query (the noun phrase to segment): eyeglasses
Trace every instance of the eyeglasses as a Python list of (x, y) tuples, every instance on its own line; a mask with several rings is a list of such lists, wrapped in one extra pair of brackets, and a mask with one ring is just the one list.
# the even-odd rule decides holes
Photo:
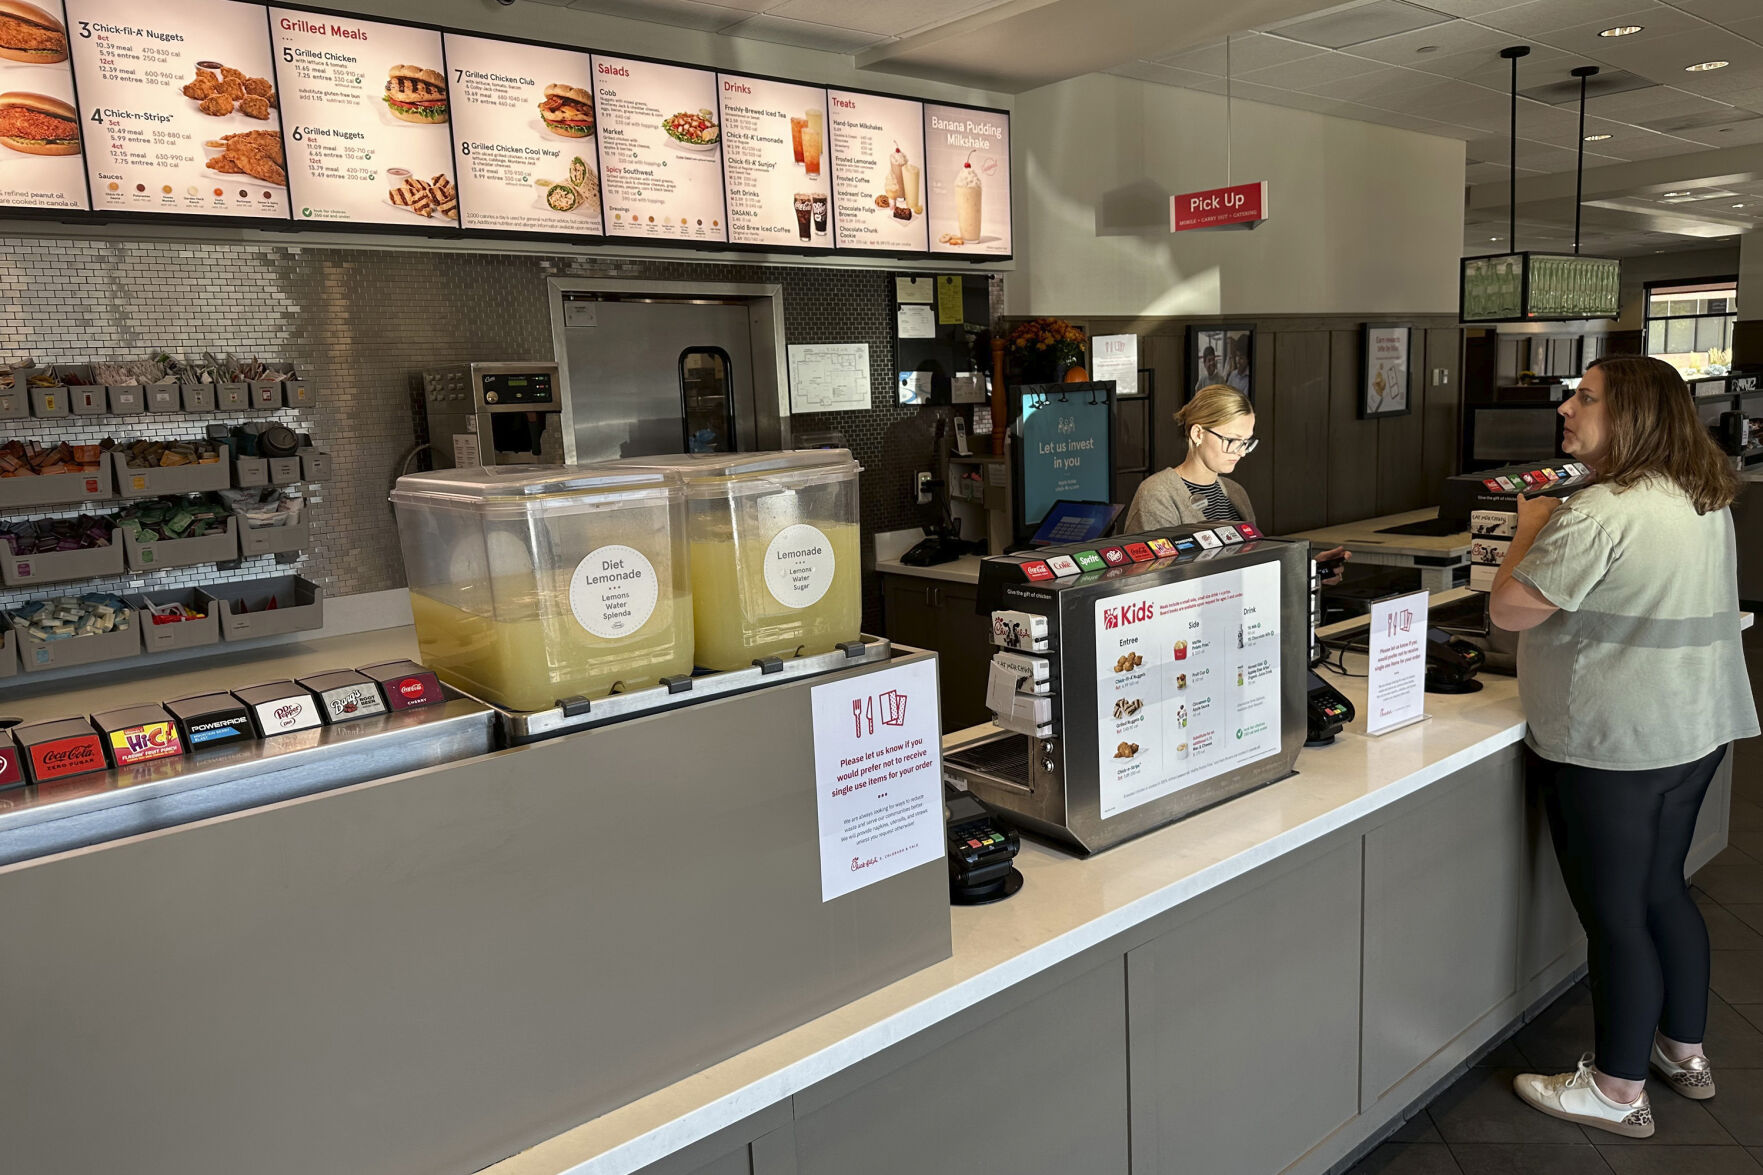
[(1259, 443), (1259, 439), (1254, 437), (1246, 438), (1236, 438), (1226, 436), (1209, 427), (1202, 426), (1205, 432), (1209, 433), (1221, 442), (1221, 446), (1226, 454), (1233, 455), (1248, 455), (1256, 449)]

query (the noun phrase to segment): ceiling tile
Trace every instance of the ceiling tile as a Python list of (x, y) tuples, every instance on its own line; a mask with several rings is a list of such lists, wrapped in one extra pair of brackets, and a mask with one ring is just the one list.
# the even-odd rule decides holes
[(1279, 35), (1309, 44), (1330, 48), (1342, 48), (1402, 33), (1413, 29), (1445, 23), (1449, 18), (1432, 10), (1398, 0), (1372, 0), (1363, 4), (1275, 26)]
[(1477, 17), (1478, 22), (1519, 36), (1540, 37), (1557, 30), (1567, 29), (1606, 19), (1605, 27), (1621, 24), (1648, 24), (1649, 20), (1669, 19), (1660, 15), (1664, 10), (1661, 5), (1643, 0), (1617, 4), (1611, 0), (1526, 0)]
[[(1356, 55), (1390, 63), (1425, 68), (1429, 57), (1448, 57), (1454, 54), (1482, 50), (1492, 57), (1511, 39), (1505, 34), (1465, 20), (1454, 20), (1448, 23), (1418, 29), (1352, 46), (1351, 52)], [(1429, 53), (1419, 51), (1430, 46)]]
[(1755, 145), (1763, 143), (1763, 117), (1727, 127), (1686, 130), (1678, 133), (1679, 137), (1711, 147), (1720, 148)]
[(1763, 14), (1732, 22), (1725, 26), (1731, 31), (1756, 43), (1763, 43)]
[(1677, 137), (1636, 130), (1619, 141), (1613, 140), (1608, 144), (1599, 145), (1609, 147), (1613, 154), (1629, 160), (1660, 158), (1697, 152), (1705, 149), (1703, 145)]
[(1424, 6), (1439, 12), (1458, 17), (1477, 18), (1512, 5), (1515, 0), (1423, 0)]
[(1223, 93), (1225, 89), (1225, 79), (1143, 60), (1138, 60), (1118, 66), (1108, 72), (1145, 81), (1209, 93)]
[[(1425, 73), (1385, 66), (1374, 68), (1369, 72), (1333, 77), (1314, 82), (1304, 81), (1291, 84), (1293, 88), (1350, 101), (1360, 101), (1387, 107), (1389, 103), (1404, 94), (1426, 89), (1441, 80)], [(1314, 67), (1319, 59), (1314, 59), (1294, 65), (1293, 72), (1305, 72), (1307, 67)]]
[[(1254, 71), (1283, 65), (1325, 52), (1319, 48), (1271, 35), (1251, 33), (1232, 37), (1229, 44), (1228, 65), (1231, 73), (1239, 76)], [(1210, 45), (1155, 59), (1158, 63), (1220, 76), (1226, 73), (1227, 56), (1224, 42), (1220, 41)]]
[(572, 0), (569, 7), (675, 27), (709, 31), (720, 31), (753, 15), (752, 9), (743, 10), (737, 3), (726, 6), (701, 3), (696, 0)]
[[(1499, 57), (1497, 49), (1482, 49), (1459, 54), (1422, 58), (1413, 63), (1412, 68), (1443, 74), (1505, 92), (1509, 91), (1511, 83), (1511, 62)], [(1551, 70), (1565, 71), (1582, 61), (1568, 54), (1545, 46), (1533, 46), (1532, 54), (1520, 62), (1519, 85), (1521, 89), (1529, 83), (1531, 78)]]
[(892, 36), (947, 20), (958, 14), (950, 11), (972, 7), (971, 4), (952, 4), (942, 0), (889, 0), (885, 3), (855, 4), (842, 0), (776, 0), (755, 5), (773, 17), (802, 21), (829, 27)]
[(1657, 86), (1650, 89), (1632, 91), (1589, 99), (1588, 109), (1591, 113), (1620, 121), (1646, 117), (1666, 117), (1713, 112), (1725, 109), (1727, 104), (1669, 86)]
[[(1663, 83), (1706, 94), (1711, 86), (1724, 86), (1735, 70), (1763, 67), (1763, 49), (1751, 43), (1704, 30), (1678, 33), (1652, 39), (1642, 36), (1611, 40), (1600, 56), (1601, 60)], [(1686, 72), (1686, 67), (1715, 57), (1731, 61), (1732, 68), (1699, 74)]]
[(728, 35), (831, 52), (851, 54), (890, 39), (876, 34), (855, 32), (830, 26), (772, 16), (768, 13), (754, 16), (721, 31)]
[(1319, 93), (1320, 87), (1375, 73), (1392, 75), (1391, 80), (1403, 72), (1378, 63), (1340, 53), (1324, 53), (1266, 70), (1252, 71), (1243, 75), (1246, 80), (1260, 84), (1276, 85), (1281, 88)]
[(1756, 15), (1758, 10), (1756, 0), (1670, 0), (1675, 6), (1708, 21), (1730, 27), (1733, 23)]

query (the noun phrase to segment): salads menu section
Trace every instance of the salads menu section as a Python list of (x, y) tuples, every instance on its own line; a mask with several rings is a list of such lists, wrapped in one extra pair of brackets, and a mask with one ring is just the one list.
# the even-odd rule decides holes
[(452, 228), (459, 220), (459, 203), (454, 181), (450, 97), (440, 33), (435, 30), (271, 7), (270, 29), (285, 127), (289, 186), (295, 221)]
[(925, 252), (928, 246), (923, 189), (924, 143), (924, 105), (918, 101), (831, 89), (829, 126), (834, 180), (834, 209), (837, 225), (836, 241), (838, 248), (902, 252)]
[(730, 238), (734, 243), (831, 249), (831, 168), (826, 145), (827, 91), (821, 88), (720, 73), (718, 80)]
[(929, 180), (930, 248), (935, 253), (1005, 256), (1012, 252), (1009, 134), (1009, 115), (998, 112), (933, 104), (925, 104), (925, 146)]
[(462, 227), (472, 229), (601, 236), (601, 198), (595, 137), (596, 126), (591, 57), (587, 53), (447, 32), (444, 42), (450, 85)]
[(51, 209), (88, 209), (85, 168), (81, 155), (80, 121), (74, 103), (69, 37), (60, 0), (46, 0), (42, 6), (17, 0), (0, 11), (0, 204)]
[(286, 219), (289, 209), (279, 107), (262, 6), (231, 0), (73, 0), (67, 6), (86, 137), (85, 160), (94, 210)]
[(721, 130), (718, 113), (717, 74), (706, 70), (594, 54), (595, 97), (604, 225), (608, 237), (726, 243)]

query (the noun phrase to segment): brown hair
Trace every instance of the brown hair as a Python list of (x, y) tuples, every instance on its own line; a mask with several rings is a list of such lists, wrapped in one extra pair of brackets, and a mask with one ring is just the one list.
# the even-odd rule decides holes
[(1193, 427), (1216, 428), (1240, 417), (1253, 414), (1253, 408), (1247, 397), (1229, 385), (1216, 384), (1200, 389), (1175, 415), (1175, 419), (1183, 428), (1186, 438)]
[(1658, 358), (1624, 355), (1597, 359), (1587, 369), (1599, 369), (1605, 377), (1607, 417), (1610, 435), (1609, 453), (1598, 471), (1600, 481), (1625, 490), (1649, 477), (1659, 476), (1679, 486), (1701, 515), (1724, 509), (1737, 498), (1740, 484), (1727, 458), (1698, 417), (1690, 391), (1676, 369)]

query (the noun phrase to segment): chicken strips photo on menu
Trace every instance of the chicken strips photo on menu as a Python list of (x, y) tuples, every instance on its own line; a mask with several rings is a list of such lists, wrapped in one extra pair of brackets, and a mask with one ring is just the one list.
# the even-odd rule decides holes
[(210, 150), (220, 150), (221, 154), (208, 160), (207, 167), (215, 171), (228, 174), (244, 174), (267, 183), (284, 186), (287, 181), (285, 158), (281, 136), (275, 132), (254, 130), (224, 136), (206, 144)]

